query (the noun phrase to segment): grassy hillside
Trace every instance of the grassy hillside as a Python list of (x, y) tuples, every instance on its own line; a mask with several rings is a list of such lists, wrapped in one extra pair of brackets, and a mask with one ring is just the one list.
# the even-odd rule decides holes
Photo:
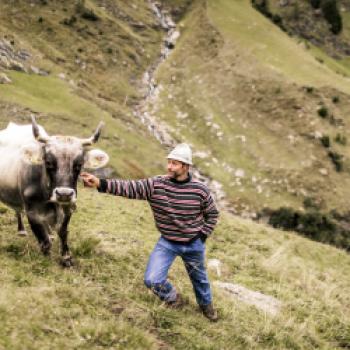
[[(168, 310), (143, 285), (143, 275), (149, 254), (158, 237), (148, 206), (143, 202), (127, 200), (81, 189), (79, 195), (78, 211), (74, 214), (70, 231), (71, 247), (76, 260), (76, 267), (63, 271), (59, 266), (58, 240), (55, 241), (52, 259), (43, 257), (32, 235), (25, 238), (17, 237), (12, 212), (2, 209), (0, 249), (1, 272), (0, 309), (1, 318), (0, 349), (59, 349), (63, 347), (79, 349), (257, 349), (346, 349), (350, 340), (349, 298), (350, 292), (350, 257), (343, 252), (308, 240), (223, 214), (214, 236), (207, 244), (207, 258), (219, 258), (223, 264), (221, 281), (238, 283), (250, 289), (274, 296), (282, 302), (281, 313), (274, 317), (230, 298), (222, 291), (214, 286), (214, 299), (222, 320), (215, 324), (209, 323), (197, 310), (191, 286), (180, 260), (176, 262), (170, 272), (171, 279), (190, 302), (182, 311)], [(210, 272), (211, 281), (218, 279), (214, 272)]]
[[(230, 204), (237, 213), (250, 216), (265, 207), (277, 208), (283, 204), (300, 209), (304, 200), (310, 197), (324, 204), (325, 210), (336, 209), (341, 211), (349, 205), (349, 146), (343, 143), (350, 137), (347, 126), (350, 109), (349, 99), (348, 68), (315, 47), (307, 49), (304, 44), (290, 37), (253, 8), (248, 1), (181, 1), (163, 2), (179, 21), (178, 26), (181, 36), (174, 51), (166, 62), (156, 71), (160, 95), (149, 108), (156, 118), (169, 124), (174, 140), (190, 142), (194, 147), (196, 163), (202, 172), (222, 183)], [(1, 3), (1, 31), (8, 40), (12, 40), (15, 49), (25, 49), (32, 54), (30, 63), (48, 71), (50, 76), (44, 77), (19, 72), (7, 71), (8, 76), (14, 81), (11, 85), (0, 85), (0, 120), (3, 126), (11, 119), (23, 121), (31, 112), (36, 112), (51, 133), (64, 132), (89, 134), (100, 118), (106, 121), (105, 139), (101, 145), (113, 154), (111, 164), (117, 174), (123, 177), (140, 177), (163, 172), (165, 149), (151, 137), (147, 130), (133, 114), (133, 110), (142, 97), (140, 86), (143, 72), (159, 56), (163, 33), (149, 5), (141, 0), (131, 3), (108, 1), (62, 2), (58, 4), (39, 0), (28, 7), (26, 2), (18, 2), (19, 10), (14, 12), (11, 1)], [(344, 172), (337, 172), (328, 152), (341, 156)], [(94, 22), (83, 17), (84, 11), (91, 11), (98, 17)], [(325, 148), (321, 141), (322, 136), (330, 139), (330, 148)], [(328, 115), (322, 119), (317, 111), (326, 107)]]
[[(317, 62), (313, 52), (283, 32), (257, 11), (253, 9), (248, 1), (222, 1), (196, 2), (179, 27), (182, 33), (177, 49), (158, 72), (158, 81), (162, 88), (160, 98), (150, 109), (173, 127), (177, 138), (189, 140), (199, 152), (196, 161), (202, 170), (222, 182), (232, 204), (239, 213), (253, 211), (264, 206), (276, 207), (282, 204), (300, 207), (306, 196), (321, 198), (328, 208), (347, 208), (347, 191), (349, 180), (348, 165), (349, 148), (333, 141), (338, 133), (348, 138), (349, 88), (348, 79), (336, 73), (336, 61), (328, 57), (329, 64)], [(333, 151), (344, 156), (345, 172), (337, 173), (327, 154), (329, 150), (322, 146), (320, 136), (330, 136)], [(317, 112), (323, 106), (327, 107), (328, 116), (322, 119)], [(338, 124), (333, 119), (341, 119)]]
[[(146, 68), (159, 54), (162, 33), (158, 27), (153, 13), (147, 4), (141, 1), (133, 4), (105, 1), (101, 3), (88, 1), (82, 2), (65, 1), (61, 2), (33, 1), (29, 7), (27, 1), (19, 1), (14, 8), (11, 1), (5, 1), (0, 3), (0, 37), (12, 42), (14, 51), (25, 50), (31, 54), (28, 66), (33, 65), (49, 72), (49, 76), (41, 76), (13, 71), (5, 71), (14, 82), (9, 85), (0, 85), (0, 119), (2, 128), (11, 120), (28, 123), (30, 111), (40, 114), (38, 120), (52, 133), (67, 133), (79, 135), (89, 134), (96, 126), (99, 120), (105, 120), (104, 141), (100, 146), (113, 153), (111, 165), (120, 176), (145, 177), (144, 168), (155, 173), (161, 172), (163, 168), (162, 160), (154, 159), (154, 154), (165, 154), (164, 150), (149, 136), (148, 132), (133, 115), (131, 107), (141, 96), (137, 84)], [(98, 21), (84, 19), (79, 4), (83, 4), (84, 11), (91, 11), (98, 16)]]
[[(211, 324), (197, 311), (191, 286), (180, 261), (176, 262), (169, 276), (190, 302), (182, 311), (166, 309), (143, 285), (143, 274), (149, 254), (158, 237), (147, 203), (115, 198), (79, 188), (79, 202), (70, 227), (70, 241), (76, 264), (71, 270), (64, 270), (59, 267), (58, 239), (54, 244), (52, 258), (43, 258), (33, 236), (17, 238), (14, 214), (5, 207), (0, 207), (0, 349), (212, 349), (347, 349), (350, 342), (350, 257), (343, 251), (223, 213), (213, 238), (207, 242), (207, 257), (221, 259), (223, 265), (221, 281), (236, 283), (274, 297), (282, 302), (282, 310), (275, 318), (230, 297), (214, 286), (214, 299), (222, 320), (217, 324)], [(159, 120), (168, 124), (176, 141), (187, 141), (193, 145), (195, 163), (203, 174), (223, 184), (230, 207), (241, 215), (252, 216), (261, 209), (285, 206), (301, 208), (305, 199), (310, 199), (320, 204), (322, 210), (348, 211), (350, 194), (349, 67), (347, 59), (340, 61), (328, 56), (323, 49), (287, 35), (254, 9), (248, 0), (163, 0), (163, 4), (178, 21), (177, 28), (181, 34), (173, 52), (155, 73), (160, 94), (147, 108)], [(0, 128), (5, 127), (9, 120), (27, 124), (33, 112), (48, 132), (88, 137), (101, 119), (107, 123), (98, 146), (109, 153), (111, 160), (109, 166), (116, 176), (138, 178), (163, 173), (166, 149), (153, 138), (147, 129), (132, 113), (144, 96), (140, 88), (143, 73), (159, 56), (164, 34), (147, 1), (129, 1), (99, 0), (73, 1), (19, 0), (14, 2), (5, 0), (0, 2), (0, 40), (7, 39), (15, 53), (24, 50), (30, 53), (25, 72), (0, 68), (13, 82), (0, 86)], [(342, 156), (343, 171), (338, 172), (329, 156), (329, 151)], [(31, 65), (49, 73), (43, 76), (31, 72)], [(212, 270), (210, 276), (212, 281), (219, 279)], [(331, 147), (325, 147), (327, 137)]]

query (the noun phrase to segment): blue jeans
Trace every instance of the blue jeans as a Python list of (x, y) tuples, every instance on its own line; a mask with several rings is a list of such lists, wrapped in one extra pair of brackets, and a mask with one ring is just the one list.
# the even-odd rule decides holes
[(205, 266), (205, 243), (198, 239), (188, 244), (175, 244), (161, 236), (150, 256), (144, 277), (145, 285), (149, 288), (162, 300), (167, 302), (171, 302), (175, 300), (177, 294), (176, 290), (167, 279), (169, 269), (177, 256), (181, 257), (185, 265), (188, 274), (191, 280), (198, 305), (209, 305), (212, 301), (212, 296), (208, 277)]

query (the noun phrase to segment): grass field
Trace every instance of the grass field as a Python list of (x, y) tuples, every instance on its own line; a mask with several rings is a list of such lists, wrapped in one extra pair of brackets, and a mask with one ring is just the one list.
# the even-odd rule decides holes
[[(24, 238), (17, 237), (12, 212), (2, 209), (0, 248), (1, 273), (0, 312), (1, 316), (0, 349), (59, 349), (63, 348), (86, 349), (108, 348), (113, 349), (207, 349), (339, 349), (346, 347), (350, 336), (349, 326), (350, 258), (344, 252), (305, 239), (223, 214), (213, 237), (207, 242), (207, 258), (219, 258), (223, 264), (221, 280), (240, 284), (250, 289), (273, 296), (282, 302), (281, 312), (275, 318), (236, 300), (230, 300), (224, 292), (214, 286), (214, 299), (222, 320), (212, 325), (198, 312), (192, 290), (181, 261), (176, 261), (170, 272), (170, 278), (191, 302), (182, 310), (169, 310), (143, 286), (143, 274), (149, 254), (158, 237), (147, 203), (98, 194), (86, 189), (80, 189), (78, 211), (73, 215), (69, 239), (76, 264), (74, 268), (65, 271), (59, 265), (58, 239), (55, 240), (52, 257), (48, 258), (42, 256), (32, 235)], [(211, 271), (210, 275), (212, 282), (219, 278)]]

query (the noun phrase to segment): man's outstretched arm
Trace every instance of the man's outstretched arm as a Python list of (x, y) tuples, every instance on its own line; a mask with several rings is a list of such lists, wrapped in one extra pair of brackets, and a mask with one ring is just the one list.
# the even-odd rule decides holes
[(130, 180), (108, 179), (100, 179), (93, 175), (85, 172), (80, 174), (80, 175), (86, 187), (96, 188), (99, 192), (108, 193), (132, 199), (137, 199), (146, 200), (150, 199), (153, 193), (153, 180), (152, 178), (140, 180)]

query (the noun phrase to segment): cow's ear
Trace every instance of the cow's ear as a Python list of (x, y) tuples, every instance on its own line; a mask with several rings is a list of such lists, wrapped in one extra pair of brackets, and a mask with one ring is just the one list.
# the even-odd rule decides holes
[(109, 159), (109, 156), (103, 151), (98, 149), (94, 149), (89, 151), (85, 154), (84, 165), (83, 167), (87, 169), (95, 169), (100, 168), (104, 166), (108, 163)]
[(22, 159), (27, 163), (34, 165), (41, 165), (43, 162), (43, 153), (41, 147), (36, 146), (38, 145), (33, 146), (35, 145), (31, 146), (26, 146), (22, 148)]

